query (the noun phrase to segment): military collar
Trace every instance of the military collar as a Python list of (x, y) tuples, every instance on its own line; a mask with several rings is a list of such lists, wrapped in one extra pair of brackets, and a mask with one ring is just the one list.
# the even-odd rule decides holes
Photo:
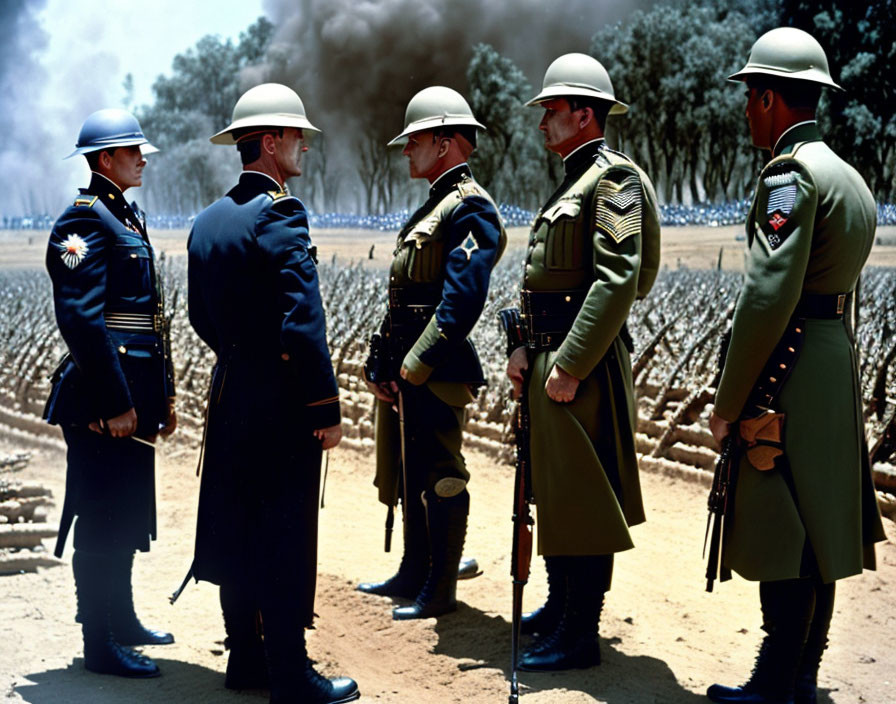
[(87, 188), (79, 189), (82, 194), (96, 195), (115, 217), (119, 220), (129, 229), (145, 237), (146, 233), (145, 227), (137, 211), (136, 204), (131, 205), (127, 203), (123, 192), (118, 185), (99, 172), (91, 171), (91, 180)]
[(572, 175), (577, 174), (593, 163), (600, 150), (605, 146), (605, 142), (604, 138), (597, 138), (581, 145), (574, 150), (563, 159), (565, 174), (568, 177)]
[(445, 171), (431, 183), (429, 194), (431, 198), (446, 193), (458, 183), (466, 177), (472, 178), (472, 173), (468, 164), (465, 162)]
[(284, 187), (269, 175), (258, 171), (250, 170), (245, 170), (241, 172), (239, 179), (239, 185), (244, 188), (250, 189), (254, 192), (260, 193), (269, 191), (275, 188), (278, 192), (284, 191)]
[(780, 135), (772, 151), (773, 158), (774, 157), (790, 153), (795, 145), (802, 142), (821, 141), (822, 137), (815, 120), (809, 120), (792, 125)]

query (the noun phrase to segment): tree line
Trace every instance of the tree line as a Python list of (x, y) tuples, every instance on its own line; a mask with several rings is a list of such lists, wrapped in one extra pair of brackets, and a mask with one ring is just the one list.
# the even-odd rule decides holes
[[(631, 155), (654, 179), (662, 203), (722, 202), (743, 198), (752, 188), (765, 156), (751, 146), (744, 111), (743, 89), (725, 79), (744, 65), (755, 38), (774, 26), (793, 25), (811, 32), (827, 51), (834, 78), (846, 92), (825, 91), (819, 111), (820, 126), (831, 146), (862, 173), (880, 202), (896, 201), (896, 114), (893, 110), (896, 56), (896, 28), (893, 23), (896, 0), (851, 3), (846, 0), (709, 0), (696, 2), (670, 0), (634, 13), (617, 24), (600, 27), (592, 37), (589, 52), (609, 70), (617, 97), (631, 106), (628, 115), (610, 118), (606, 134), (611, 145)], [(194, 213), (218, 197), (233, 183), (240, 164), (234, 154), (208, 144), (208, 136), (227, 125), (234, 103), (242, 92), (241, 75), (244, 70), (273, 62), (284, 47), (271, 48), (274, 26), (262, 16), (233, 42), (209, 35), (174, 59), (170, 76), (160, 76), (153, 85), (154, 103), (137, 111), (144, 129), (162, 149), (146, 188), (150, 207), (157, 211)], [(517, 65), (497, 47), (483, 44), (467, 48), (466, 94), (477, 117), (488, 127), (471, 162), (479, 179), (499, 201), (535, 209), (560, 179), (561, 164), (544, 150), (537, 126), (541, 111), (521, 107), (537, 91)], [(385, 141), (400, 127), (404, 106), (376, 106), (334, 164), (325, 138), (316, 138), (299, 189), (309, 206), (318, 210), (354, 210), (375, 213), (410, 207), (420, 198), (420, 188), (408, 181), (399, 150), (386, 150)]]

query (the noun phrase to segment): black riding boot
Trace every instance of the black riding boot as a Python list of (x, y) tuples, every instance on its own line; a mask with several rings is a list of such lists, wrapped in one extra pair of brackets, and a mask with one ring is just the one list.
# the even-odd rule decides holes
[(117, 643), (112, 634), (110, 618), (110, 586), (115, 569), (109, 566), (112, 558), (105, 554), (76, 550), (72, 560), (77, 596), (79, 617), (81, 621), (84, 644), (84, 664), (86, 669), (94, 672), (134, 678), (146, 678), (158, 676), (160, 672), (153, 660)]
[(229, 689), (260, 689), (269, 687), (268, 671), (263, 642), (261, 636), (258, 609), (254, 600), (242, 585), (224, 584), (220, 586), (220, 598), (226, 634), (225, 647), (229, 652), (225, 678), (225, 687)]
[(536, 610), (522, 615), (520, 625), (520, 632), (524, 635), (548, 635), (555, 630), (559, 623), (562, 615), (567, 592), (567, 562), (570, 558), (563, 556), (546, 556), (544, 559), (547, 573), (548, 595), (546, 602)]
[(290, 605), (286, 604), (283, 609), (263, 611), (265, 627), (264, 643), (270, 676), (270, 704), (340, 704), (353, 701), (361, 696), (355, 680), (344, 677), (328, 679), (317, 672), (307, 654), (304, 630), (296, 627), (296, 621)]
[(823, 654), (828, 642), (827, 636), (833, 612), (835, 597), (835, 583), (822, 583), (816, 577), (815, 590), (815, 607), (806, 642), (798, 668), (795, 689), (795, 704), (817, 704), (817, 674)]
[(121, 552), (110, 555), (110, 614), (113, 636), (119, 644), (128, 646), (139, 645), (162, 645), (174, 643), (174, 638), (171, 633), (145, 628), (138, 619), (135, 613), (132, 589), (132, 579), (133, 553)]
[(432, 491), (426, 492), (425, 497), (427, 512), (431, 562), (428, 576), (413, 605), (393, 609), (394, 620), (402, 620), (435, 617), (456, 610), (456, 588), (458, 576), (458, 568), (462, 555), (467, 525), (470, 499), (468, 492), (464, 490), (459, 494), (449, 498), (440, 497)]
[(356, 588), (363, 592), (382, 596), (414, 599), (420, 591), (427, 577), (429, 561), (429, 548), (427, 536), (426, 517), (425, 509), (418, 492), (417, 496), (408, 496), (407, 506), (401, 507), (404, 513), (403, 528), (403, 555), (397, 573), (392, 577), (382, 582), (362, 583)]
[(710, 700), (720, 703), (755, 704), (794, 704), (794, 688), (798, 664), (805, 645), (814, 607), (814, 589), (811, 579), (792, 579), (760, 583), (760, 596), (763, 618), (762, 629), (766, 632), (751, 675), (748, 681), (740, 687), (728, 687), (716, 684), (708, 688), (707, 695)]
[(561, 617), (557, 627), (548, 635), (538, 640), (521, 656), (518, 669), (529, 671), (554, 671), (586, 668), (601, 664), (598, 636), (599, 622), (606, 590), (608, 589), (612, 572), (613, 555), (566, 557), (567, 590)]

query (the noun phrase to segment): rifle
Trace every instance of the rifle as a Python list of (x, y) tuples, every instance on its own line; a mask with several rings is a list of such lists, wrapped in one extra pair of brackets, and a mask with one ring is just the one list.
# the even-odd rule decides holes
[(731, 578), (731, 571), (723, 565), (722, 545), (723, 533), (726, 523), (730, 523), (732, 517), (734, 504), (734, 491), (737, 480), (737, 470), (738, 430), (736, 424), (733, 424), (730, 433), (723, 439), (721, 451), (717, 461), (711, 489), (708, 499), (708, 515), (703, 554), (706, 555), (707, 537), (709, 541), (709, 552), (706, 573), (707, 584), (706, 591), (713, 592), (713, 583), (717, 576), (721, 583)]
[[(524, 374), (523, 390), (517, 404), (515, 416), (516, 464), (513, 512), (513, 529), (511, 571), (513, 582), (512, 637), (511, 649), (512, 661), (509, 704), (519, 704), (519, 691), (517, 668), (518, 664), (523, 591), (529, 577), (533, 543), (532, 528), (534, 522), (528, 506), (532, 501), (530, 447), (530, 420), (527, 396), (528, 374)], [(501, 324), (508, 337), (508, 349), (514, 349), (520, 333), (519, 311), (515, 309), (505, 309), (498, 312)]]

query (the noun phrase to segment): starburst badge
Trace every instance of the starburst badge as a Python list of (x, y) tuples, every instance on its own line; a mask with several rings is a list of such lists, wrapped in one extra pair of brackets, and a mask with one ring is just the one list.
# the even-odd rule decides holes
[(61, 253), (61, 257), (64, 263), (68, 268), (73, 269), (82, 262), (88, 251), (88, 247), (85, 241), (79, 236), (71, 233), (58, 247)]

